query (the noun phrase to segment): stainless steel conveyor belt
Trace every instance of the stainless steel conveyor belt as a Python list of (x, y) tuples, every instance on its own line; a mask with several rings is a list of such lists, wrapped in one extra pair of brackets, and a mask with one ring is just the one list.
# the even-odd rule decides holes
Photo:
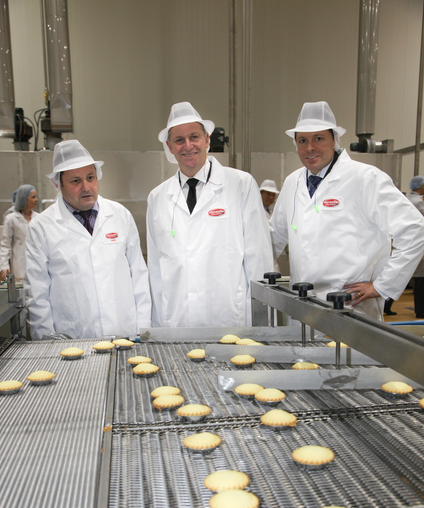
[[(173, 330), (162, 330), (151, 334), (149, 342), (135, 345), (135, 350), (120, 352), (118, 356), (113, 427), (109, 506), (184, 507), (207, 507), (211, 494), (202, 484), (207, 474), (219, 469), (233, 469), (245, 471), (251, 479), (249, 489), (260, 498), (261, 507), (320, 507), (331, 505), (355, 507), (382, 507), (420, 506), (424, 500), (424, 443), (421, 437), (424, 421), (424, 412), (418, 407), (418, 400), (424, 396), (424, 390), (418, 388), (404, 400), (387, 399), (380, 390), (306, 390), (286, 391), (287, 397), (278, 407), (296, 415), (300, 423), (293, 429), (281, 432), (262, 427), (259, 417), (269, 409), (257, 402), (240, 398), (232, 391), (224, 391), (217, 381), (220, 375), (240, 372), (229, 361), (210, 357), (203, 363), (193, 363), (185, 356), (190, 349), (212, 347), (220, 337), (216, 335), (213, 343), (208, 329), (201, 340), (193, 341), (195, 333), (179, 331), (181, 342), (173, 342)], [(214, 413), (202, 422), (194, 425), (185, 423), (176, 416), (176, 411), (158, 411), (153, 408), (150, 393), (154, 388), (166, 384), (180, 387), (186, 403), (208, 404)], [(307, 472), (299, 469), (291, 460), (291, 451), (305, 444), (319, 444), (330, 447), (336, 453), (336, 460), (323, 470)], [(197, 431), (213, 431), (221, 437), (222, 445), (208, 455), (192, 453), (182, 445), (184, 437)], [(156, 376), (144, 380), (134, 376), (126, 360), (135, 354), (151, 357), (161, 368)], [(258, 372), (270, 372), (292, 368), (290, 364), (260, 363), (248, 371), (252, 378)], [(267, 334), (265, 347), (279, 343), (295, 345), (293, 330), (289, 341), (273, 341), (271, 336), (282, 332), (274, 329)], [(317, 340), (315, 348), (323, 348), (326, 344)], [(239, 346), (239, 352), (244, 352), (245, 347)], [(242, 335), (249, 336), (248, 329)]]
[[(96, 503), (104, 410), (110, 360), (110, 355), (97, 355), (90, 347), (97, 341), (48, 342), (38, 343), (14, 343), (0, 358), (0, 372), (1, 380), (13, 379), (23, 381), (24, 385), (17, 394), (0, 396), (0, 506), (10, 508), (76, 508), (92, 508)], [(52, 383), (45, 386), (33, 386), (25, 377), (37, 370), (45, 370), (57, 374)], [(58, 354), (68, 346), (79, 347), (85, 350), (84, 358), (67, 362)]]
[[(253, 337), (266, 345), (257, 352), (279, 346), (296, 352), (301, 342), (300, 329), (284, 328), (205, 329), (201, 330), (148, 329), (132, 349), (105, 354), (93, 353), (91, 347), (96, 341), (50, 341), (39, 343), (14, 343), (0, 358), (0, 379), (24, 379), (31, 371), (43, 369), (57, 373), (53, 384), (39, 387), (30, 386), (26, 380), (19, 394), (0, 397), (0, 454), (0, 505), (23, 508), (84, 507), (207, 508), (212, 494), (202, 484), (208, 473), (221, 469), (237, 469), (247, 473), (251, 481), (248, 488), (260, 498), (261, 508), (319, 508), (330, 505), (366, 508), (418, 507), (424, 505), (424, 412), (418, 405), (424, 390), (418, 387), (403, 399), (389, 399), (378, 389), (340, 389), (286, 390), (286, 397), (277, 407), (293, 413), (299, 418), (297, 427), (284, 431), (276, 431), (260, 425), (260, 416), (270, 408), (239, 397), (219, 380), (243, 373), (229, 361), (233, 347), (216, 345), (221, 336), (230, 331), (240, 336)], [(199, 424), (188, 424), (178, 418), (175, 411), (158, 411), (153, 408), (150, 392), (160, 385), (179, 386), (186, 403), (208, 404), (213, 413)], [(305, 444), (318, 444), (332, 448), (336, 459), (323, 470), (305, 471), (297, 467), (291, 458), (291, 451)], [(185, 436), (202, 430), (213, 431), (221, 437), (223, 443), (209, 455), (192, 453), (181, 444)], [(251, 378), (258, 375), (292, 371), (285, 353), (271, 361), (260, 361), (247, 371)], [(149, 356), (161, 369), (151, 378), (136, 377), (126, 359), (136, 355)], [(85, 350), (84, 358), (76, 361), (63, 361), (58, 353), (67, 346), (78, 346)], [(326, 343), (321, 334), (316, 334), (314, 343), (307, 346), (308, 355), (318, 354), (325, 358)], [(201, 347), (211, 352), (203, 363), (194, 363), (186, 357), (187, 351)], [(378, 372), (386, 367), (368, 360), (365, 369)], [(333, 364), (323, 364), (323, 370), (337, 371)], [(237, 346), (242, 354), (250, 347)]]

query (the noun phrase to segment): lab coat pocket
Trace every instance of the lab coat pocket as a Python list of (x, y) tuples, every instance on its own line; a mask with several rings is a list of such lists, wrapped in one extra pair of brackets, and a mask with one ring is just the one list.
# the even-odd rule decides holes
[(338, 211), (343, 209), (344, 207), (344, 198), (340, 196), (336, 196), (328, 198), (322, 199), (319, 205), (320, 210), (325, 211)]

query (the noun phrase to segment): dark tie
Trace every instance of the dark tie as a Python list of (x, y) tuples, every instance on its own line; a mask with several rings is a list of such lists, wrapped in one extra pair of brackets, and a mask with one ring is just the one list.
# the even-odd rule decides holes
[(76, 215), (80, 215), (84, 220), (83, 226), (84, 224), (84, 226), (90, 234), (91, 236), (93, 232), (93, 229), (90, 224), (90, 220), (92, 209), (85, 211), (77, 211), (73, 212), (75, 216)]
[(189, 190), (188, 194), (187, 201), (188, 208), (191, 214), (196, 204), (196, 186), (199, 180), (194, 178), (191, 178), (187, 180), (187, 185), (189, 186)]
[(311, 198), (312, 198), (322, 179), (321, 177), (315, 175), (311, 175), (308, 177), (309, 185), (309, 193)]

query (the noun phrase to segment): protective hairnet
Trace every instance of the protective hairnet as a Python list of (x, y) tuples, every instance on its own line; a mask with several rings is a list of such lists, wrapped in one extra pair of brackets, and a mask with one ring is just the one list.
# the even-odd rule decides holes
[(16, 194), (17, 196), (18, 189), (17, 189), (13, 191), (12, 196), (12, 202), (14, 205), (16, 198)]
[(268, 179), (263, 181), (259, 189), (260, 191), (264, 190), (272, 193), (279, 194), (279, 192), (277, 189), (276, 182), (272, 180), (268, 180)]
[(20, 211), (24, 209), (27, 203), (28, 198), (30, 193), (34, 190), (35, 190), (34, 186), (33, 186), (29, 184), (24, 184), (17, 189), (17, 192), (14, 207), (16, 211)]
[(180, 102), (182, 103), (177, 103), (172, 106), (171, 111), (166, 128), (160, 131), (158, 138), (163, 144), (168, 161), (175, 164), (178, 162), (170, 151), (167, 145), (168, 135), (170, 129), (175, 126), (190, 123), (197, 122), (202, 124), (209, 135), (214, 131), (215, 125), (211, 120), (203, 120), (200, 115), (189, 102)]
[(335, 144), (336, 151), (340, 148), (339, 139), (347, 130), (337, 125), (335, 117), (327, 102), (323, 101), (318, 101), (320, 102), (308, 103), (308, 102), (304, 104), (298, 118), (297, 123), (295, 128), (285, 131), (288, 136), (292, 137), (296, 147), (295, 132), (317, 132), (325, 130), (332, 130), (334, 134)]
[(51, 181), (54, 186), (59, 190), (60, 184), (60, 174), (61, 172), (85, 167), (94, 164), (98, 180), (102, 179), (102, 172), (101, 168), (105, 161), (95, 161), (90, 154), (78, 140), (66, 140), (55, 145), (53, 157), (53, 172), (47, 175), (46, 175)]
[(419, 188), (424, 185), (424, 177), (420, 175), (416, 175), (418, 176), (414, 176), (410, 181), (409, 185), (411, 190), (415, 190)]

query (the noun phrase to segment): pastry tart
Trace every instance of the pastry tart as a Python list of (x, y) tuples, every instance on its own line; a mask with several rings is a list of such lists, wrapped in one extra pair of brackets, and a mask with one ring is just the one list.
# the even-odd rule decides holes
[(6, 381), (0, 382), (0, 395), (11, 395), (17, 393), (23, 385), (23, 383), (19, 381), (15, 380), (8, 380)]
[(189, 404), (179, 408), (177, 411), (177, 415), (186, 419), (192, 422), (197, 422), (203, 420), (207, 415), (211, 413), (210, 407), (206, 405), (196, 404)]
[(34, 385), (45, 385), (51, 383), (53, 379), (55, 376), (55, 374), (47, 371), (35, 371), (27, 377), (27, 381), (28, 380)]
[(166, 395), (157, 397), (153, 401), (153, 406), (157, 409), (162, 410), (162, 409), (166, 410), (170, 410), (180, 406), (184, 403), (184, 398), (179, 395)]
[(64, 349), (66, 350), (61, 351), (60, 355), (65, 359), (68, 360), (74, 360), (80, 358), (84, 354), (84, 350), (81, 349), (76, 347), (71, 347), (69, 348)]
[(134, 374), (135, 374), (142, 377), (151, 377), (155, 375), (159, 370), (159, 367), (151, 363), (141, 363), (134, 367), (133, 370)]
[(217, 435), (213, 433), (207, 432), (201, 432), (199, 433), (193, 434), (185, 438), (183, 442), (184, 446), (194, 451), (210, 451), (214, 449), (221, 444), (221, 438)]
[(249, 483), (249, 477), (244, 473), (239, 471), (229, 470), (221, 470), (210, 474), (205, 478), (204, 482), (204, 486), (210, 490), (216, 492), (227, 490), (238, 489), (244, 489)]
[(101, 341), (92, 346), (93, 349), (98, 353), (107, 353), (111, 351), (115, 346), (112, 342), (106, 341)]

